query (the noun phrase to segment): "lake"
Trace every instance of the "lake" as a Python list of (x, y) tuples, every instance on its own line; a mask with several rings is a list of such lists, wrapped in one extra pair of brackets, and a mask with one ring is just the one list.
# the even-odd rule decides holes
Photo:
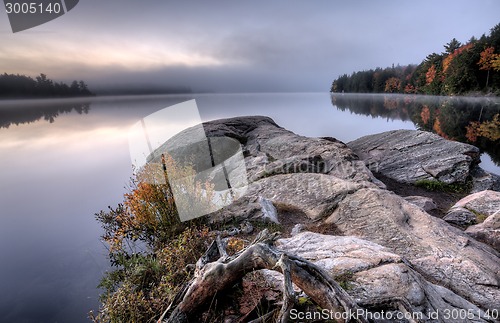
[(499, 101), (495, 98), (466, 100), (407, 96), (371, 96), (331, 95), (327, 93), (306, 93), (278, 94), (208, 94), (32, 100), (0, 101), (0, 260), (0, 322), (88, 322), (87, 315), (89, 310), (98, 308), (99, 291), (96, 287), (102, 274), (109, 268), (106, 248), (100, 241), (101, 230), (94, 218), (94, 213), (120, 202), (132, 170), (128, 139), (128, 129), (143, 117), (177, 103), (195, 98), (203, 121), (243, 115), (264, 115), (272, 117), (278, 124), (301, 135), (317, 137), (330, 136), (348, 142), (361, 136), (394, 129), (420, 129), (436, 131), (442, 135), (459, 141), (471, 135), (471, 122), (478, 121), (475, 142), (486, 152), (482, 157), (482, 166), (488, 170), (500, 174), (498, 141), (489, 140), (478, 127), (492, 120), (499, 111)]

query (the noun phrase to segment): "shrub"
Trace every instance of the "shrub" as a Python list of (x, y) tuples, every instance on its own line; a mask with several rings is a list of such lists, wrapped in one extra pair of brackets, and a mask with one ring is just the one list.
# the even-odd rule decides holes
[(457, 193), (467, 193), (471, 188), (471, 183), (468, 182), (463, 184), (456, 183), (452, 184), (448, 184), (435, 180), (419, 180), (415, 182), (415, 186), (423, 188), (430, 191), (448, 192)]
[[(134, 174), (129, 186), (129, 191), (124, 196), (124, 201), (115, 208), (109, 207), (108, 211), (101, 211), (95, 215), (104, 230), (102, 237), (109, 247), (109, 254), (112, 270), (105, 274), (98, 287), (103, 289), (100, 299), (101, 307), (97, 316), (90, 312), (90, 318), (95, 322), (153, 322), (168, 305), (182, 284), (190, 279), (190, 272), (186, 270), (187, 265), (194, 264), (207, 248), (210, 240), (209, 230), (203, 225), (204, 219), (200, 218), (186, 222), (180, 222), (170, 183), (158, 177), (167, 175), (158, 172), (158, 165), (147, 165)], [(213, 196), (213, 188), (207, 183), (198, 182), (184, 190), (198, 202), (209, 204)], [(172, 177), (185, 178), (195, 173), (190, 165), (181, 167), (171, 164), (169, 168)], [(167, 163), (173, 163), (172, 158), (167, 158)]]
[(159, 250), (152, 254), (146, 254), (142, 253), (130, 255), (122, 253), (115, 255), (114, 270), (107, 272), (99, 285), (104, 291), (101, 297), (101, 307), (97, 315), (89, 314), (94, 322), (154, 322), (162, 313), (182, 286), (191, 279), (192, 274), (187, 268), (189, 264), (194, 264), (204, 253), (213, 238), (206, 227), (188, 228), (167, 243)]

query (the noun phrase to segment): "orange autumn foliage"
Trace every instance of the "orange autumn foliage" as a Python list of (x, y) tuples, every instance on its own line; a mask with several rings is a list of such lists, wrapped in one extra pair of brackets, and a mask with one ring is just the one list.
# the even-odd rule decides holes
[(430, 115), (431, 116), (429, 107), (426, 105), (424, 105), (421, 112), (421, 117), (424, 124), (425, 125), (427, 125), (430, 119)]
[(440, 136), (446, 139), (450, 139), (443, 131), (441, 127), (441, 123), (439, 119), (439, 116), (437, 116), (433, 125), (433, 130)]
[(426, 83), (427, 85), (431, 83), (434, 79), (436, 75), (436, 69), (435, 65), (431, 65), (431, 66), (428, 70), (426, 74)]
[(480, 59), (478, 63), (478, 66), (479, 64), (481, 70), (489, 70), (493, 67), (493, 63), (496, 58), (497, 55), (494, 54), (494, 49), (493, 47), (489, 47), (480, 53)]
[[(169, 182), (164, 179), (166, 175), (161, 168), (161, 165), (153, 164), (147, 164), (139, 170), (131, 180), (129, 192), (124, 194), (124, 201), (116, 209), (112, 209), (108, 212), (102, 212), (97, 215), (99, 221), (105, 224), (109, 224), (103, 237), (110, 247), (110, 253), (122, 249), (124, 241), (134, 241), (139, 240), (144, 242), (150, 247), (154, 248), (175, 236), (184, 226), (181, 222), (178, 215), (178, 207), (190, 208), (200, 204), (211, 204), (213, 196), (213, 184), (197, 182), (192, 185), (181, 188), (186, 193), (181, 197), (174, 200)], [(170, 171), (169, 178), (185, 178), (194, 175), (194, 170), (190, 165), (182, 166), (176, 165), (173, 159), (168, 156), (165, 161)]]
[(454, 58), (461, 54), (463, 52), (470, 49), (475, 45), (471, 43), (464, 45), (453, 51), (454, 52), (450, 54), (443, 59), (443, 73), (445, 73), (449, 67)]
[(385, 84), (384, 92), (389, 93), (395, 93), (399, 92), (399, 88), (401, 87), (401, 81), (399, 78), (395, 77), (392, 77), (388, 79)]
[(500, 114), (496, 114), (491, 121), (485, 121), (481, 123), (477, 121), (470, 123), (466, 128), (467, 133), (466, 134), (467, 139), (472, 142), (476, 142), (478, 137), (482, 137), (488, 139), (492, 141), (496, 141), (500, 140)]

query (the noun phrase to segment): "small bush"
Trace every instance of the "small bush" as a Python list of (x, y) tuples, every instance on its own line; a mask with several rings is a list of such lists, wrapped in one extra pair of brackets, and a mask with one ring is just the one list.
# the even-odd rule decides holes
[(468, 182), (463, 184), (453, 183), (455, 184), (448, 184), (435, 180), (417, 180), (414, 185), (425, 189), (431, 191), (447, 192), (458, 193), (465, 193), (469, 191), (472, 185)]
[[(191, 273), (186, 269), (187, 265), (196, 263), (206, 250), (211, 237), (208, 230), (203, 224), (204, 220), (200, 218), (186, 222), (180, 221), (169, 183), (158, 179), (158, 168), (147, 165), (134, 175), (129, 186), (129, 192), (124, 195), (124, 201), (115, 208), (109, 207), (108, 211), (101, 211), (95, 215), (104, 230), (102, 237), (109, 247), (109, 257), (113, 269), (105, 274), (98, 286), (104, 290), (100, 297), (101, 307), (97, 316), (90, 312), (90, 318), (95, 322), (153, 322), (161, 315), (181, 286), (191, 278)], [(198, 202), (211, 203), (213, 189), (208, 183), (198, 183), (184, 190)], [(193, 170), (190, 166), (180, 167), (171, 164), (169, 169), (173, 170), (169, 175), (183, 178), (193, 174)], [(174, 163), (169, 157), (166, 162)]]
[(187, 265), (195, 263), (205, 252), (213, 238), (207, 228), (188, 228), (158, 251), (153, 254), (141, 254), (129, 255), (121, 254), (117, 256), (114, 265), (117, 269), (109, 272), (103, 277), (99, 286), (105, 291), (101, 296), (101, 307), (97, 316), (91, 314), (91, 318), (96, 322), (154, 322), (162, 313), (182, 286), (191, 279), (192, 273), (187, 269)]

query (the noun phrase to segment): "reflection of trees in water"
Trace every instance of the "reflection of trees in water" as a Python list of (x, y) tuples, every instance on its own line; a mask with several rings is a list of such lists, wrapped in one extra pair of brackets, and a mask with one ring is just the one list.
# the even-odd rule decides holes
[(404, 96), (397, 95), (391, 96), (387, 96), (376, 94), (369, 94), (351, 95), (347, 94), (337, 95), (334, 94), (331, 96), (332, 104), (342, 111), (348, 110), (356, 114), (377, 117), (383, 117), (392, 120), (401, 120), (405, 121), (410, 120), (408, 112), (403, 106), (401, 101), (405, 100)]
[(77, 112), (79, 114), (88, 114), (90, 107), (90, 102), (63, 102), (35, 103), (31, 104), (20, 101), (5, 105), (0, 105), (0, 128), (7, 128), (12, 125), (16, 125), (35, 122), (42, 119), (52, 123), (54, 122), (56, 118), (62, 114), (67, 114), (73, 111)]
[(434, 132), (447, 139), (473, 144), (489, 154), (496, 164), (500, 166), (500, 100), (496, 98), (437, 97), (428, 96), (402, 95), (365, 95), (333, 94), (331, 98), (332, 104), (342, 111), (348, 110), (356, 114), (377, 117), (382, 117), (391, 120), (410, 120), (421, 130)]

